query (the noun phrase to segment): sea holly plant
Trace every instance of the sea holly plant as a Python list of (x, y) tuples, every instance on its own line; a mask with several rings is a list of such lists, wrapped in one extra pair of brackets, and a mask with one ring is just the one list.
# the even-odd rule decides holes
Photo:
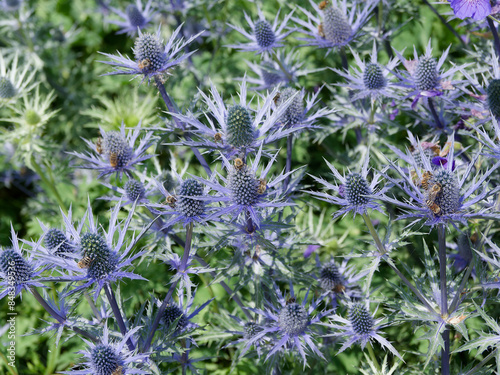
[[(410, 2), (401, 0), (301, 0), (297, 3), (205, 2), (134, 0), (125, 3), (96, 1), (91, 12), (83, 12), (80, 2), (46, 2), (0, 0), (0, 159), (0, 194), (2, 201), (0, 225), (0, 308), (9, 321), (0, 330), (9, 346), (7, 362), (0, 360), (0, 373), (29, 374), (53, 373), (110, 375), (182, 373), (300, 374), (304, 372), (350, 374), (487, 374), (499, 367), (498, 325), (500, 182), (500, 70), (499, 3), (487, 1)], [(449, 16), (464, 20), (448, 23)]]

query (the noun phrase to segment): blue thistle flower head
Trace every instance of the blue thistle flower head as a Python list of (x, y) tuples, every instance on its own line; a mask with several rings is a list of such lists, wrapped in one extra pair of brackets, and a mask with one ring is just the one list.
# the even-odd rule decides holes
[(13, 98), (16, 94), (16, 90), (14, 86), (8, 77), (0, 77), (0, 98), (4, 99), (8, 99)]
[(293, 127), (297, 126), (301, 124), (304, 118), (305, 112), (303, 96), (299, 92), (298, 90), (291, 88), (287, 88), (280, 92), (280, 96), (277, 103), (278, 106), (290, 100), (291, 100), (291, 103), (283, 114), (280, 120), (284, 127)]
[[(126, 343), (141, 327), (136, 327), (129, 329), (126, 335), (122, 336), (120, 340), (110, 339), (110, 333), (108, 328), (105, 324), (100, 342), (95, 343), (83, 339), (87, 346), (86, 349), (80, 352), (83, 356), (83, 362), (77, 365), (79, 369), (61, 372), (64, 374), (71, 375), (81, 375), (85, 374), (102, 375), (118, 375), (141, 374), (151, 374), (148, 364), (148, 360), (149, 354), (134, 353), (127, 348)], [(119, 336), (118, 332), (114, 337)]]
[(310, 0), (310, 7), (314, 9), (314, 14), (300, 6), (298, 7), (307, 19), (306, 21), (297, 17), (292, 18), (297, 25), (297, 31), (308, 36), (302, 37), (296, 39), (306, 42), (302, 46), (312, 46), (331, 49), (346, 46), (359, 36), (361, 29), (370, 17), (373, 9), (378, 4), (378, 0), (363, 1), (361, 7), (358, 2), (349, 8), (346, 0), (331, 0), (326, 2), (322, 2), (320, 6), (312, 0)]
[(112, 61), (100, 61), (100, 62), (113, 66), (115, 70), (104, 75), (116, 75), (121, 74), (141, 76), (143, 80), (149, 80), (154, 77), (160, 75), (170, 74), (170, 70), (192, 55), (194, 51), (182, 54), (186, 46), (203, 33), (202, 32), (192, 36), (186, 41), (182, 38), (177, 38), (182, 26), (181, 24), (172, 34), (167, 44), (164, 46), (161, 36), (161, 31), (160, 27), (155, 34), (143, 33), (139, 30), (139, 35), (135, 42), (133, 51), (136, 59), (132, 60), (119, 53), (118, 56), (105, 53), (100, 53), (108, 58)]
[(342, 292), (345, 288), (344, 284), (344, 280), (337, 265), (336, 265), (334, 261), (325, 264), (321, 267), (320, 274), (320, 284), (322, 288), (327, 291), (334, 290), (338, 292)]
[(28, 290), (32, 287), (46, 287), (41, 283), (36, 280), (43, 280), (37, 277), (46, 269), (42, 267), (42, 263), (35, 259), (32, 252), (28, 258), (23, 257), (19, 246), (18, 239), (13, 227), (11, 227), (11, 247), (6, 249), (0, 249), (0, 286), (3, 289), (0, 293), (0, 300), (13, 291), (15, 296), (18, 296), (24, 289)]
[(368, 166), (369, 160), (369, 152), (367, 152), (360, 172), (349, 172), (346, 177), (339, 173), (336, 168), (325, 160), (333, 174), (341, 184), (335, 185), (328, 182), (323, 179), (312, 176), (316, 181), (327, 188), (336, 191), (337, 197), (326, 193), (309, 191), (307, 192), (319, 199), (342, 206), (342, 208), (333, 215), (333, 218), (343, 215), (352, 210), (354, 215), (366, 213), (368, 209), (373, 209), (380, 210), (380, 206), (374, 200), (384, 194), (388, 187), (385, 187), (380, 190), (376, 190), (380, 177), (379, 173), (375, 173), (372, 182), (368, 184), (367, 177), (369, 170)]
[(262, 330), (262, 329), (259, 324), (253, 321), (249, 321), (244, 323), (244, 338), (248, 340), (252, 338)]
[(146, 191), (143, 184), (139, 181), (135, 180), (128, 180), (124, 188), (126, 197), (131, 201), (138, 201), (143, 199), (146, 195)]
[(247, 97), (247, 83), (245, 78), (240, 86), (239, 100), (233, 105), (226, 108), (221, 95), (212, 83), (211, 88), (211, 98), (201, 91), (200, 93), (209, 110), (206, 116), (208, 126), (192, 114), (185, 115), (176, 113), (169, 113), (183, 122), (192, 126), (193, 132), (199, 139), (176, 144), (222, 151), (227, 159), (237, 156), (244, 157), (249, 153), (254, 152), (263, 144), (265, 145), (287, 136), (295, 130), (302, 129), (303, 125), (289, 129), (275, 126), (288, 108), (292, 103), (292, 97), (273, 111), (275, 104), (273, 100), (278, 92), (278, 88), (262, 97), (263, 103), (259, 100), (257, 109), (252, 109), (251, 102)]
[(298, 351), (303, 359), (305, 367), (306, 361), (304, 347), (307, 347), (317, 356), (324, 359), (322, 354), (314, 343), (313, 338), (315, 331), (315, 325), (325, 316), (332, 312), (330, 310), (321, 312), (313, 316), (313, 313), (324, 296), (321, 297), (317, 300), (312, 300), (308, 307), (305, 306), (308, 299), (309, 292), (307, 292), (302, 303), (297, 303), (292, 285), (290, 290), (291, 298), (285, 299), (276, 284), (274, 287), (278, 304), (267, 302), (268, 307), (264, 310), (250, 308), (250, 310), (263, 317), (265, 323), (260, 325), (259, 332), (255, 333), (252, 337), (245, 340), (246, 344), (242, 353), (243, 354), (253, 345), (266, 338), (275, 343), (267, 355), (266, 360), (279, 352), (294, 349)]
[(363, 350), (367, 343), (373, 340), (378, 342), (384, 349), (388, 349), (391, 353), (401, 359), (403, 359), (398, 352), (389, 341), (379, 334), (379, 330), (385, 326), (383, 324), (384, 318), (374, 319), (368, 307), (368, 303), (355, 302), (350, 304), (348, 308), (348, 320), (338, 315), (331, 316), (331, 322), (326, 326), (335, 332), (326, 336), (342, 337), (344, 342), (338, 353), (342, 352), (356, 343), (360, 343)]
[(84, 257), (88, 257), (89, 264), (88, 269), (88, 277), (95, 279), (102, 279), (106, 277), (116, 269), (118, 262), (118, 257), (108, 246), (104, 238), (98, 234), (94, 233), (86, 233), (82, 235), (80, 242), (80, 251)]
[(198, 197), (202, 197), (204, 193), (203, 187), (201, 183), (194, 179), (187, 179), (182, 182), (179, 191), (179, 196), (177, 200), (176, 204), (180, 213), (187, 217), (194, 217), (203, 215), (205, 210), (205, 203), (201, 200), (195, 198)]
[(188, 320), (181, 309), (177, 305), (173, 304), (168, 304), (163, 314), (162, 318), (165, 325), (169, 327), (176, 321), (175, 331), (179, 332), (185, 329), (188, 324)]
[(495, 117), (500, 117), (500, 79), (494, 79), (489, 82), (486, 90), (487, 96), (487, 100), (489, 108)]
[(45, 246), (48, 250), (52, 251), (54, 255), (62, 257), (66, 257), (65, 254), (72, 253), (76, 250), (72, 243), (68, 240), (66, 236), (60, 229), (56, 228), (50, 228), (46, 233), (44, 238)]
[(259, 19), (254, 22), (245, 12), (245, 18), (252, 31), (248, 33), (245, 29), (229, 24), (229, 26), (240, 33), (248, 39), (248, 43), (242, 43), (234, 45), (228, 45), (227, 47), (233, 48), (248, 52), (251, 51), (265, 56), (279, 48), (284, 46), (282, 42), (292, 31), (287, 29), (287, 24), (293, 13), (293, 11), (287, 15), (280, 25), (279, 22), (280, 10), (277, 14), (273, 23), (272, 24), (267, 21), (260, 8), (258, 8), (258, 15)]
[(500, 166), (500, 161), (486, 171), (478, 173), (470, 183), (465, 183), (472, 172), (474, 163), (478, 160), (480, 153), (476, 154), (471, 161), (464, 165), (456, 165), (455, 154), (455, 145), (452, 134), (448, 140), (447, 144), (451, 145), (446, 156), (446, 163), (437, 166), (425, 156), (421, 143), (417, 145), (420, 156), (416, 161), (411, 152), (401, 160), (411, 163), (407, 166), (403, 167), (394, 162), (390, 161), (390, 166), (401, 178), (396, 179), (386, 175), (386, 178), (407, 193), (412, 199), (407, 202), (402, 202), (396, 199), (382, 195), (378, 199), (392, 203), (405, 209), (407, 213), (401, 215), (399, 219), (413, 218), (417, 219), (426, 219), (425, 225), (434, 226), (438, 224), (451, 224), (455, 226), (457, 221), (466, 224), (470, 218), (480, 218), (485, 219), (498, 217), (497, 213), (491, 211), (492, 204), (488, 202), (488, 198), (497, 191), (496, 187), (490, 191), (486, 182), (491, 174)]
[(117, 34), (122, 34), (126, 33), (130, 36), (135, 35), (137, 31), (146, 28), (152, 19), (152, 8), (151, 6), (152, 0), (148, 0), (144, 7), (141, 0), (136, 0), (135, 4), (128, 4), (124, 12), (121, 10), (113, 7), (109, 7), (110, 10), (121, 18), (120, 20), (109, 20), (106, 22), (119, 26), (120, 28)]
[(70, 153), (87, 162), (82, 168), (98, 170), (100, 172), (98, 178), (114, 173), (121, 178), (124, 173), (131, 177), (136, 165), (154, 156), (155, 155), (145, 155), (148, 148), (153, 144), (151, 140), (154, 132), (147, 132), (145, 136), (140, 140), (139, 145), (135, 144), (141, 132), (141, 121), (138, 125), (127, 133), (125, 131), (125, 124), (123, 123), (119, 132), (115, 131), (106, 132), (101, 128), (102, 137), (95, 143), (89, 140), (84, 140), (93, 153), (87, 152), (86, 154), (75, 152)]
[(259, 180), (255, 177), (255, 173), (245, 164), (241, 168), (237, 167), (233, 167), (229, 172), (228, 182), (228, 186), (231, 191), (232, 198), (235, 203), (240, 205), (249, 206), (255, 204), (258, 198)]
[(436, 59), (432, 57), (427, 57), (425, 56), (420, 58), (417, 64), (414, 78), (417, 89), (421, 91), (429, 91), (437, 88), (439, 84), (439, 80), (437, 68), (437, 64)]

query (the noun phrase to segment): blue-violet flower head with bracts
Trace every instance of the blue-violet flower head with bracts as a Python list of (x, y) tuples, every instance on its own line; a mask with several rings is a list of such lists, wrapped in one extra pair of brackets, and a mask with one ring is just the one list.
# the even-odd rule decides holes
[(379, 204), (375, 202), (376, 197), (382, 196), (389, 187), (385, 186), (381, 189), (377, 190), (381, 175), (378, 173), (374, 173), (371, 183), (368, 183), (367, 178), (369, 171), (369, 152), (366, 152), (365, 158), (360, 172), (350, 172), (346, 175), (341, 175), (339, 171), (331, 164), (325, 160), (330, 169), (340, 184), (332, 184), (320, 177), (310, 176), (316, 181), (328, 189), (334, 191), (337, 195), (332, 195), (327, 193), (308, 191), (308, 193), (321, 200), (341, 206), (342, 208), (333, 215), (333, 219), (352, 211), (354, 215), (358, 214), (362, 215), (366, 213), (369, 209), (381, 211)]
[(136, 40), (134, 49), (133, 49), (135, 60), (125, 57), (118, 51), (118, 56), (105, 53), (101, 53), (112, 61), (100, 61), (103, 63), (113, 66), (115, 70), (104, 75), (115, 75), (124, 74), (129, 75), (142, 76), (142, 80), (149, 80), (157, 76), (170, 74), (170, 70), (188, 58), (194, 51), (184, 53), (186, 47), (202, 33), (194, 35), (186, 41), (182, 38), (177, 38), (182, 26), (181, 24), (172, 34), (166, 45), (164, 45), (161, 36), (161, 28), (154, 34), (140, 32)]
[(122, 34), (126, 33), (130, 36), (135, 35), (138, 31), (146, 28), (152, 19), (152, 8), (151, 6), (152, 0), (148, 0), (144, 7), (141, 0), (136, 0), (135, 4), (129, 4), (124, 11), (110, 6), (111, 11), (113, 12), (121, 18), (121, 20), (109, 20), (106, 22), (119, 26), (120, 30), (116, 34)]
[(76, 370), (61, 372), (68, 375), (86, 375), (90, 374), (97, 375), (115, 375), (138, 374), (150, 374), (153, 372), (148, 370), (147, 361), (150, 354), (136, 354), (128, 349), (126, 343), (141, 327), (136, 327), (129, 330), (125, 336), (118, 340), (111, 339), (109, 330), (105, 324), (103, 331), (102, 339), (97, 343), (82, 338), (88, 348), (78, 353), (83, 355), (83, 362), (77, 367), (85, 366), (86, 368), (82, 370)]
[(114, 173), (121, 178), (124, 173), (132, 178), (132, 171), (135, 170), (135, 166), (154, 156), (145, 154), (147, 150), (153, 143), (152, 141), (153, 133), (148, 131), (136, 147), (136, 142), (140, 135), (141, 131), (141, 121), (138, 125), (127, 133), (125, 131), (125, 124), (122, 124), (120, 131), (110, 131), (106, 132), (101, 128), (101, 136), (95, 144), (89, 140), (84, 140), (92, 152), (83, 153), (75, 152), (70, 153), (87, 162), (81, 168), (100, 171), (98, 178)]
[(349, 44), (359, 35), (362, 28), (369, 19), (373, 9), (378, 4), (378, 0), (368, 0), (361, 5), (362, 9), (359, 12), (357, 3), (349, 8), (346, 0), (338, 0), (324, 1), (318, 6), (314, 1), (310, 0), (310, 5), (314, 10), (314, 14), (307, 10), (299, 6), (298, 7), (307, 18), (307, 22), (297, 17), (292, 18), (294, 22), (298, 25), (297, 31), (307, 35), (307, 37), (301, 37), (296, 39), (305, 42), (303, 46), (311, 46), (330, 49), (343, 47)]
[(259, 19), (254, 22), (245, 12), (245, 18), (251, 30), (251, 33), (240, 27), (229, 24), (230, 27), (237, 31), (248, 39), (248, 43), (242, 43), (226, 46), (243, 51), (254, 52), (258, 54), (265, 55), (275, 52), (276, 49), (284, 46), (283, 41), (292, 31), (287, 29), (287, 24), (293, 13), (293, 11), (289, 13), (281, 23), (279, 21), (280, 12), (279, 10), (272, 24), (268, 22), (260, 8), (258, 10), (258, 15)]

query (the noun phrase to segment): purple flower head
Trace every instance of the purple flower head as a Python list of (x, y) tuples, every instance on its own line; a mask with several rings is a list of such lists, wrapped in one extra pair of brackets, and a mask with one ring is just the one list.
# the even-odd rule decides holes
[(165, 201), (161, 204), (150, 204), (149, 207), (153, 208), (155, 213), (160, 214), (168, 215), (169, 219), (164, 223), (163, 230), (180, 222), (185, 226), (191, 223), (196, 223), (203, 224), (207, 221), (211, 208), (206, 206), (206, 201), (211, 199), (208, 195), (209, 187), (202, 184), (194, 178), (183, 179), (181, 175), (177, 174), (174, 170), (173, 175), (177, 182), (177, 187), (175, 192), (170, 189), (168, 191), (165, 187), (163, 181), (156, 181), (156, 187), (164, 197)]
[(146, 179), (145, 175), (140, 175), (140, 179), (130, 179), (121, 187), (116, 186), (103, 182), (100, 183), (118, 194), (114, 196), (103, 196), (98, 199), (120, 202), (121, 206), (131, 205), (137, 201), (137, 205), (145, 205), (149, 203), (149, 197), (155, 193), (156, 188), (153, 179)]
[(194, 51), (188, 53), (182, 54), (188, 44), (198, 37), (201, 33), (191, 37), (186, 41), (177, 38), (182, 26), (181, 24), (172, 34), (166, 45), (164, 45), (161, 39), (161, 30), (159, 27), (156, 34), (142, 33), (139, 29), (139, 35), (135, 42), (135, 48), (133, 49), (135, 60), (125, 57), (118, 51), (118, 56), (105, 53), (100, 53), (113, 61), (99, 61), (112, 66), (116, 69), (112, 72), (104, 75), (131, 74), (137, 76), (143, 76), (142, 80), (149, 80), (155, 76), (169, 74), (171, 69), (179, 64), (190, 56)]
[(145, 251), (139, 251), (133, 255), (129, 254), (152, 223), (142, 230), (137, 237), (129, 234), (129, 228), (135, 209), (135, 204), (131, 209), (127, 218), (123, 221), (118, 220), (121, 205), (117, 204), (112, 210), (107, 232), (98, 226), (94, 219), (89, 201), (87, 210), (84, 216), (87, 220), (86, 231), (82, 230), (84, 220), (80, 223), (79, 230), (72, 233), (77, 244), (78, 251), (64, 258), (55, 256), (39, 255), (43, 257), (49, 259), (61, 273), (66, 274), (65, 280), (76, 281), (81, 281), (82, 284), (69, 291), (68, 296), (94, 285), (94, 295), (96, 299), (102, 288), (111, 283), (124, 278), (145, 280), (144, 278), (129, 271), (133, 261), (143, 255)]
[(454, 66), (450, 69), (445, 71), (442, 67), (448, 55), (451, 45), (447, 49), (437, 61), (432, 55), (431, 39), (429, 40), (424, 56), (418, 56), (415, 46), (414, 49), (414, 60), (408, 60), (403, 57), (402, 52), (395, 51), (396, 55), (406, 68), (407, 72), (393, 72), (401, 81), (399, 85), (407, 92), (405, 99), (415, 96), (412, 106), (413, 110), (420, 98), (426, 98), (438, 96), (442, 96), (446, 99), (449, 91), (454, 89), (461, 82), (453, 80), (453, 74), (471, 64), (459, 66)]
[(388, 76), (400, 62), (397, 57), (390, 60), (385, 67), (381, 66), (378, 62), (378, 55), (375, 42), (374, 40), (373, 48), (369, 63), (365, 63), (355, 51), (351, 50), (356, 62), (356, 66), (350, 74), (350, 72), (337, 69), (332, 69), (337, 73), (349, 81), (345, 84), (338, 84), (338, 86), (345, 87), (354, 90), (354, 94), (349, 100), (356, 100), (370, 97), (373, 101), (382, 97), (399, 98), (394, 89), (396, 85), (388, 79)]
[(307, 22), (297, 17), (291, 18), (299, 27), (297, 31), (307, 35), (309, 37), (296, 39), (305, 42), (304, 46), (313, 46), (321, 48), (329, 48), (344, 47), (354, 40), (359, 34), (361, 29), (368, 20), (374, 7), (377, 5), (379, 0), (369, 0), (363, 3), (361, 12), (358, 9), (358, 3), (348, 8), (346, 0), (334, 0), (328, 1), (324, 7), (320, 8), (314, 1), (310, 0), (310, 5), (314, 10), (315, 14), (299, 6), (298, 7), (307, 18)]
[(292, 285), (290, 289), (291, 298), (285, 299), (279, 288), (275, 285), (275, 291), (277, 300), (277, 304), (269, 302), (264, 310), (258, 309), (249, 309), (264, 318), (265, 323), (261, 325), (261, 330), (248, 340), (242, 354), (248, 350), (250, 346), (265, 337), (269, 338), (272, 348), (267, 354), (266, 360), (280, 352), (286, 352), (292, 349), (298, 351), (306, 366), (306, 354), (305, 349), (307, 348), (319, 357), (325, 359), (314, 342), (312, 334), (314, 333), (315, 325), (325, 316), (332, 312), (331, 310), (319, 312), (316, 316), (311, 315), (318, 306), (323, 297), (311, 301), (308, 308), (306, 305), (308, 299), (309, 291), (305, 295), (302, 303), (297, 303)]
[[(268, 210), (292, 205), (292, 203), (282, 202), (279, 192), (278, 185), (282, 183), (287, 176), (294, 172), (282, 173), (276, 178), (268, 180), (268, 175), (272, 166), (276, 159), (277, 155), (273, 156), (267, 166), (261, 169), (260, 178), (257, 177), (257, 172), (260, 166), (260, 161), (262, 154), (262, 146), (258, 151), (251, 165), (247, 165), (242, 159), (237, 158), (232, 165), (229, 160), (222, 156), (223, 165), (228, 172), (226, 178), (216, 172), (210, 180), (206, 180), (198, 178), (196, 179), (210, 187), (216, 194), (210, 197), (210, 202), (223, 202), (222, 206), (216, 209), (210, 218), (215, 218), (228, 215), (229, 221), (237, 221), (240, 223), (247, 223), (247, 230), (251, 233), (260, 227), (264, 214)], [(217, 174), (218, 180), (214, 179)]]
[(116, 34), (122, 34), (126, 33), (130, 36), (135, 35), (137, 31), (146, 28), (152, 19), (152, 11), (151, 6), (152, 0), (148, 0), (144, 8), (141, 0), (136, 0), (136, 3), (127, 5), (125, 11), (112, 7), (110, 7), (111, 11), (113, 12), (121, 18), (121, 20), (109, 20), (106, 22), (117, 25), (121, 28)]
[(37, 278), (44, 270), (43, 264), (31, 254), (28, 258), (23, 257), (22, 250), (19, 246), (17, 235), (11, 225), (11, 238), (12, 248), (0, 249), (0, 286), (3, 289), (0, 293), (0, 300), (9, 295), (22, 297), (21, 292), (24, 290), (28, 290), (32, 287), (45, 287), (39, 282), (43, 279)]
[[(500, 161), (483, 173), (478, 175), (466, 186), (466, 182), (472, 172), (480, 154), (476, 154), (470, 162), (454, 167), (454, 147), (451, 147), (446, 157), (447, 161), (444, 166), (435, 166), (425, 154), (420, 143), (417, 150), (420, 155), (417, 160), (411, 153), (406, 160), (411, 162), (409, 166), (403, 167), (397, 163), (389, 161), (391, 167), (399, 176), (400, 180), (386, 175), (386, 178), (404, 191), (410, 198), (406, 203), (384, 195), (378, 198), (384, 201), (389, 202), (405, 209), (407, 213), (399, 217), (399, 219), (416, 218), (415, 222), (425, 219), (425, 224), (432, 226), (439, 224), (451, 224), (455, 226), (457, 221), (466, 224), (468, 219), (477, 218), (495, 218), (499, 215), (493, 212), (488, 198), (498, 191), (499, 186), (489, 190), (487, 181), (492, 172), (500, 166)], [(448, 141), (450, 145), (454, 145), (453, 134)]]
[(368, 302), (364, 303), (360, 302), (354, 302), (349, 304), (348, 313), (348, 318), (346, 319), (338, 315), (331, 316), (331, 322), (324, 325), (336, 332), (325, 336), (342, 337), (344, 342), (338, 353), (342, 352), (354, 344), (360, 342), (362, 349), (372, 340), (377, 341), (384, 349), (388, 349), (391, 353), (401, 359), (403, 359), (390, 342), (379, 334), (379, 330), (384, 327), (383, 322), (384, 319), (374, 319), (370, 311)]
[[(88, 348), (79, 352), (83, 357), (83, 363), (77, 365), (78, 369), (85, 365), (86, 368), (82, 370), (74, 370), (61, 372), (62, 374), (73, 375), (86, 375), (90, 374), (99, 375), (109, 375), (118, 374), (122, 375), (131, 374), (153, 374), (148, 369), (147, 363), (149, 354), (140, 354), (132, 352), (128, 349), (126, 343), (141, 327), (136, 327), (130, 330), (119, 341), (110, 338), (110, 332), (105, 324), (101, 341), (97, 343), (82, 339), (86, 344)], [(113, 333), (113, 337), (117, 336)]]
[(277, 49), (284, 46), (281, 42), (293, 31), (285, 31), (287, 24), (293, 13), (293, 11), (288, 14), (280, 25), (279, 22), (280, 10), (276, 15), (274, 22), (271, 24), (266, 20), (260, 8), (258, 8), (258, 15), (259, 19), (254, 22), (245, 12), (245, 18), (252, 32), (248, 32), (242, 28), (229, 24), (229, 26), (240, 33), (248, 39), (249, 43), (241, 43), (227, 46), (227, 47), (242, 50), (242, 51), (255, 52), (264, 56), (273, 52)]
[(192, 114), (184, 115), (176, 113), (169, 113), (173, 116), (193, 127), (193, 133), (201, 140), (197, 141), (185, 141), (174, 145), (189, 145), (189, 146), (223, 151), (225, 157), (230, 158), (236, 155), (243, 156), (254, 151), (264, 144), (268, 144), (287, 136), (297, 130), (297, 128), (287, 129), (274, 127), (291, 104), (295, 96), (271, 113), (274, 103), (274, 98), (278, 92), (277, 88), (262, 98), (264, 102), (259, 102), (255, 111), (250, 106), (253, 99), (247, 100), (247, 83), (244, 79), (240, 86), (239, 101), (230, 106), (225, 105), (221, 96), (212, 82), (211, 87), (211, 98), (200, 91), (203, 100), (209, 109), (209, 113), (205, 115), (208, 126), (203, 123)]
[(257, 340), (252, 342), (249, 347), (245, 349), (247, 342), (251, 340), (258, 334), (262, 331), (262, 322), (251, 320), (243, 320), (236, 316), (230, 315), (233, 320), (237, 322), (239, 330), (234, 330), (228, 331), (228, 333), (234, 334), (242, 337), (231, 342), (224, 346), (224, 348), (237, 346), (240, 347), (240, 350), (249, 350), (253, 344), (259, 357), (259, 359), (265, 347), (269, 340), (265, 335)]
[(114, 173), (121, 178), (124, 173), (131, 177), (136, 164), (139, 164), (155, 155), (144, 155), (148, 148), (153, 144), (151, 140), (153, 133), (149, 132), (141, 139), (138, 146), (135, 145), (141, 131), (141, 121), (137, 126), (126, 134), (125, 129), (125, 125), (123, 122), (119, 132), (113, 131), (105, 132), (102, 128), (100, 130), (102, 137), (98, 139), (97, 144), (85, 139), (85, 142), (92, 151), (85, 154), (76, 152), (69, 153), (88, 162), (80, 168), (96, 170), (100, 172), (98, 178)]
[(331, 164), (325, 160), (330, 169), (340, 184), (332, 184), (320, 177), (310, 176), (316, 181), (328, 189), (334, 191), (337, 195), (331, 195), (327, 193), (308, 191), (307, 192), (321, 200), (341, 206), (342, 208), (333, 215), (333, 219), (352, 211), (354, 215), (359, 214), (364, 215), (368, 209), (375, 209), (380, 211), (380, 205), (373, 200), (382, 195), (389, 187), (385, 187), (380, 190), (376, 190), (381, 176), (379, 173), (375, 173), (371, 183), (367, 181), (369, 157), (369, 152), (366, 152), (362, 167), (360, 172), (350, 172), (346, 175), (341, 175), (337, 169)]
[(467, 17), (471, 17), (475, 20), (482, 20), (491, 14), (491, 5), (490, 0), (451, 0), (451, 6), (453, 10), (456, 17), (463, 19)]

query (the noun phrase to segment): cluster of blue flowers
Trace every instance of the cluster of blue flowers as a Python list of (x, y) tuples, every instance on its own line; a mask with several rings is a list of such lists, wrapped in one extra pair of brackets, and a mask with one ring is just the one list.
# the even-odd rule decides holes
[[(284, 373), (290, 364), (326, 363), (356, 345), (368, 354), (364, 362), (377, 374), (391, 374), (406, 360), (407, 373), (473, 374), (489, 370), (489, 360), (500, 356), (499, 326), (487, 312), (487, 301), (498, 301), (492, 290), (499, 289), (500, 247), (495, 243), (500, 215), (500, 72), (499, 3), (482, 0), (452, 0), (435, 6), (424, 1), (433, 11), (465, 20), (462, 27), (488, 29), (493, 38), (484, 41), (482, 64), (454, 64), (454, 45), (438, 55), (434, 39), (427, 41), (424, 51), (413, 45), (413, 56), (392, 47), (386, 8), (401, 6), (398, 0), (310, 0), (286, 12), (279, 10), (273, 20), (258, 6), (254, 16), (244, 13), (245, 25), (223, 24), (222, 41), (228, 34), (243, 41), (220, 45), (248, 55), (248, 72), (239, 81), (238, 93), (230, 93), (222, 80), (200, 82), (194, 105), (178, 106), (169, 79), (187, 66), (193, 67), (207, 40), (214, 39), (215, 27), (201, 31), (189, 26), (190, 5), (175, 0), (168, 5), (138, 0), (119, 8), (100, 1), (108, 23), (134, 40), (133, 49), (101, 54), (106, 76), (128, 75), (139, 79), (132, 83), (158, 94), (165, 105), (161, 125), (144, 126), (141, 119), (133, 128), (123, 122), (119, 131), (102, 126), (92, 139), (83, 139), (88, 151), (69, 151), (77, 172), (98, 180), (111, 193), (100, 198), (110, 204), (110, 217), (94, 216), (94, 203), (89, 199), (84, 213), (75, 214), (54, 189), (61, 213), (58, 226), (39, 222), (42, 235), (37, 239), (20, 239), (12, 227), (10, 246), (0, 250), (0, 296), (31, 294), (53, 319), (41, 332), (56, 332), (57, 340), (74, 333), (83, 340), (80, 362), (63, 374), (159, 374), (165, 371), (200, 372), (210, 359), (201, 357), (198, 348), (211, 341), (231, 355), (233, 371), (244, 358), (274, 374)], [(47, 112), (53, 97), (27, 111), (35, 86), (29, 68), (18, 69), (18, 54), (6, 60), (0, 53), (0, 102), (19, 114), (16, 131), (5, 136), (46, 184), (46, 173), (37, 161), (44, 126), (55, 113)], [(146, 280), (138, 266), (163, 262), (167, 267), (164, 296), (141, 284), (142, 305), (132, 316), (119, 286)], [(394, 327), (411, 321), (428, 344), (419, 355), (402, 346)], [(297, 145), (303, 141), (324, 151), (324, 165), (298, 165)], [(330, 234), (339, 245), (349, 234), (351, 222), (361, 223), (365, 234), (346, 251), (335, 253), (328, 247)], [(319, 205), (333, 215), (330, 225), (311, 218), (303, 229), (298, 222)], [(331, 62), (330, 66), (307, 68), (311, 46)], [(420, 250), (422, 268), (405, 266), (409, 243)], [(200, 301), (198, 281), (208, 279), (207, 286), (220, 285), (213, 298)], [(233, 307), (223, 312), (215, 305), (210, 323), (199, 318), (222, 298)], [(0, 8), (21, 15), (26, 3), (3, 0)], [(347, 146), (324, 147), (323, 142), (333, 134), (342, 134)], [(466, 321), (479, 318), (487, 332), (477, 336)], [(455, 358), (468, 349), (479, 358), (467, 364)], [(167, 172), (159, 159), (170, 149), (171, 168)], [(89, 316), (79, 316), (73, 307), (86, 303)], [(381, 351), (390, 353), (393, 369), (387, 370), (387, 358), (381, 362)], [(157, 26), (167, 11), (175, 15), (162, 26)], [(314, 77), (314, 88), (304, 84), (304, 77)], [(379, 286), (374, 280), (399, 280)], [(347, 158), (334, 158), (347, 149)], [(24, 108), (15, 106), (24, 97)], [(323, 81), (322, 74), (337, 81)], [(395, 297), (384, 298), (389, 290)]]

